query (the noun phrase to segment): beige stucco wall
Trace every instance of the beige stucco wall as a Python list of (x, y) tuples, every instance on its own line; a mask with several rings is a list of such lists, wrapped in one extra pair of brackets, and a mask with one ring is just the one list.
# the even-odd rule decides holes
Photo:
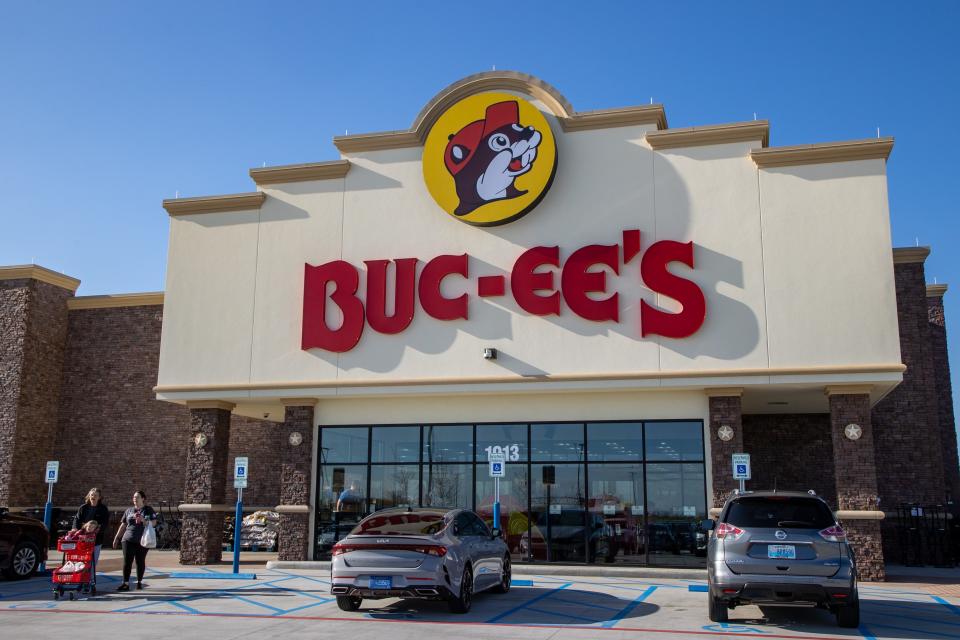
[[(448, 381), (489, 376), (665, 372), (891, 364), (899, 361), (884, 161), (870, 160), (759, 170), (749, 155), (761, 142), (721, 144), (655, 151), (644, 140), (652, 126), (629, 126), (564, 133), (549, 113), (558, 142), (559, 166), (552, 189), (538, 207), (519, 221), (495, 228), (475, 228), (446, 215), (431, 199), (422, 180), (419, 147), (348, 155), (353, 165), (345, 178), (262, 186), (268, 197), (260, 210), (172, 217), (159, 385), (318, 384), (306, 395), (338, 393), (323, 386), (338, 382), (438, 379)], [(560, 317), (536, 317), (520, 311), (510, 295), (485, 299), (476, 297), (476, 276), (508, 273), (517, 257), (531, 245), (560, 245), (562, 260), (581, 245), (619, 243), (623, 229), (641, 229), (644, 249), (656, 240), (694, 241), (696, 269), (674, 263), (670, 270), (699, 284), (707, 297), (707, 319), (700, 331), (686, 339), (640, 338), (639, 300), (676, 310), (674, 301), (656, 298), (639, 279), (639, 257), (624, 266), (619, 276), (608, 273), (608, 290), (620, 293), (621, 322), (593, 323), (564, 308)], [(470, 320), (443, 322), (429, 317), (418, 307), (412, 325), (400, 335), (381, 335), (366, 326), (359, 345), (345, 354), (300, 350), (304, 262), (316, 265), (341, 258), (361, 268), (363, 260), (416, 257), (424, 262), (439, 254), (470, 254), (470, 282), (452, 276), (443, 284), (446, 296), (470, 293)], [(735, 375), (701, 380), (701, 386), (741, 383)], [(219, 394), (232, 399), (275, 393), (242, 390)], [(500, 349), (496, 362), (481, 358), (484, 346)], [(161, 394), (171, 400), (205, 396), (201, 392)], [(679, 384), (655, 380), (635, 383), (643, 387)], [(843, 381), (871, 380), (871, 374), (842, 376)], [(423, 393), (413, 386), (393, 395)]]

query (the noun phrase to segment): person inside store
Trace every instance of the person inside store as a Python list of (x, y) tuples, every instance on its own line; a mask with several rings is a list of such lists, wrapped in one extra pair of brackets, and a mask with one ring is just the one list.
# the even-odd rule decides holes
[(113, 541), (113, 548), (119, 548), (122, 544), (123, 552), (123, 567), (122, 582), (117, 591), (129, 591), (129, 581), (133, 563), (136, 561), (137, 580), (137, 590), (143, 589), (142, 581), (145, 570), (145, 560), (148, 549), (140, 544), (146, 526), (155, 526), (157, 515), (153, 508), (146, 504), (146, 497), (144, 491), (138, 490), (133, 495), (133, 505), (124, 512), (123, 519)]
[(102, 499), (102, 494), (99, 488), (91, 488), (86, 495), (84, 503), (79, 507), (73, 518), (71, 533), (78, 530), (90, 521), (95, 521), (99, 526), (97, 533), (94, 552), (94, 558), (95, 564), (99, 562), (99, 558), (104, 536), (109, 523), (109, 511)]

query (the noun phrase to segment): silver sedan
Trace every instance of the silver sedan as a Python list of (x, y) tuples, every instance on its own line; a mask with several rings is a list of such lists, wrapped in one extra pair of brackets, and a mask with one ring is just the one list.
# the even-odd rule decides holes
[(489, 589), (502, 594), (510, 590), (511, 568), (509, 550), (498, 529), (491, 530), (473, 511), (430, 508), (406, 508), (379, 511), (362, 520), (350, 533), (332, 548), (331, 591), (343, 611), (357, 611), (364, 599), (403, 598), (445, 600), (453, 613), (466, 613), (471, 608), (473, 594)]

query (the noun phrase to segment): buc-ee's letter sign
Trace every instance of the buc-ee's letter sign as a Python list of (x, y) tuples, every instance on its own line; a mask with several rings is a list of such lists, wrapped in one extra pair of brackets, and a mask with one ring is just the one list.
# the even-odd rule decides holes
[[(665, 312), (641, 301), (640, 334), (682, 338), (693, 334), (703, 325), (706, 309), (704, 293), (696, 284), (669, 272), (667, 267), (672, 261), (695, 267), (693, 242), (658, 241), (642, 252), (640, 230), (627, 230), (622, 233), (622, 245), (587, 245), (576, 250), (562, 260), (558, 246), (532, 247), (516, 258), (509, 279), (509, 289), (517, 305), (530, 314), (545, 316), (561, 314), (561, 300), (579, 317), (598, 322), (619, 322), (619, 293), (607, 293), (606, 272), (592, 269), (601, 264), (617, 273), (640, 254), (640, 276), (647, 287), (680, 303), (683, 309), (677, 313)], [(305, 265), (302, 334), (302, 350), (317, 348), (333, 352), (346, 352), (356, 346), (366, 325), (378, 333), (394, 335), (405, 330), (413, 320), (417, 297), (424, 312), (437, 320), (468, 320), (468, 293), (449, 299), (441, 294), (441, 283), (446, 277), (470, 279), (469, 255), (436, 255), (418, 270), (418, 258), (396, 258), (393, 314), (387, 315), (387, 277), (389, 260), (364, 260), (367, 271), (365, 296), (359, 293), (360, 275), (357, 267), (340, 259), (317, 266)], [(477, 297), (493, 297), (506, 295), (506, 275), (477, 277)], [(326, 320), (327, 306), (331, 302), (342, 311), (343, 321), (338, 328), (329, 327)], [(549, 267), (559, 268), (560, 286), (555, 282), (555, 274)]]

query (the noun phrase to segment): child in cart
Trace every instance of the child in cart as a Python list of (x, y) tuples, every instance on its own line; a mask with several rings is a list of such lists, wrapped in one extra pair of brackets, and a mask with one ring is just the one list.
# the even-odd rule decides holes
[(85, 523), (81, 529), (71, 531), (58, 540), (58, 550), (63, 552), (63, 564), (53, 572), (54, 594), (55, 599), (59, 599), (67, 591), (71, 600), (75, 598), (75, 593), (85, 592), (92, 595), (96, 595), (96, 563), (95, 546), (99, 524), (96, 520), (92, 520)]

